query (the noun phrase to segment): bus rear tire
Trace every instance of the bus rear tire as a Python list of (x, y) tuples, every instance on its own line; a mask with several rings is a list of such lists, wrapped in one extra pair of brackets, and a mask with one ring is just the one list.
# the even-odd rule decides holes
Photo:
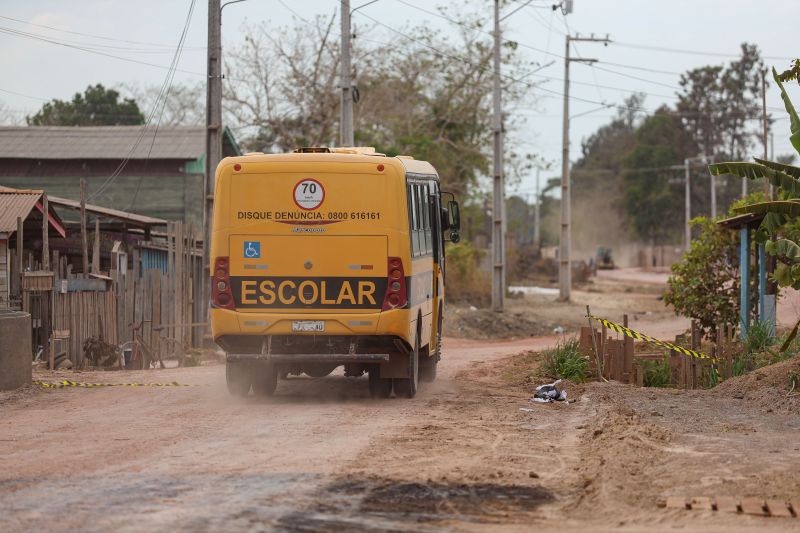
[(408, 370), (409, 374), (409, 378), (394, 379), (394, 390), (397, 397), (414, 398), (419, 388), (419, 370), (420, 348), (421, 336), (419, 330), (416, 336), (414, 348), (413, 352), (409, 354), (409, 366)]
[(442, 325), (443, 323), (441, 306), (440, 305), (436, 339), (436, 347), (433, 354), (429, 354), (430, 348), (427, 351), (429, 355), (421, 358), (419, 372), (421, 381), (426, 382), (431, 382), (435, 381), (437, 374), (438, 363), (441, 358)]
[(369, 377), (368, 375), (370, 396), (373, 398), (387, 398), (391, 395), (393, 382), (392, 378), (380, 378), (380, 365), (375, 364), (369, 369)]
[(251, 374), (247, 365), (241, 362), (233, 361), (226, 361), (226, 382), (228, 390), (231, 395), (242, 397), (246, 397), (250, 391), (251, 383)]
[(270, 397), (274, 395), (277, 386), (278, 374), (278, 370), (273, 363), (260, 363), (254, 368), (253, 389), (255, 395)]

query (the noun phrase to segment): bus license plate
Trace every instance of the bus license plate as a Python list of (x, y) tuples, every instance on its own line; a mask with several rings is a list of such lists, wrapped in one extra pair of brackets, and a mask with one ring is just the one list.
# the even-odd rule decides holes
[(325, 326), (324, 321), (292, 321), (292, 332), (321, 332), (325, 331)]

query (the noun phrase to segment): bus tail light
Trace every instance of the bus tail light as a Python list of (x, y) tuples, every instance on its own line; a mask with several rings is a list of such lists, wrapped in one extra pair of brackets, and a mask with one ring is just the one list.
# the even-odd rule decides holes
[(402, 260), (397, 257), (389, 257), (387, 275), (388, 280), (386, 292), (382, 308), (383, 311), (399, 308), (404, 308), (407, 304), (407, 298), (406, 283)]
[(212, 279), (212, 307), (235, 310), (235, 306), (230, 282), (229, 269), (229, 257), (218, 257), (215, 261)]

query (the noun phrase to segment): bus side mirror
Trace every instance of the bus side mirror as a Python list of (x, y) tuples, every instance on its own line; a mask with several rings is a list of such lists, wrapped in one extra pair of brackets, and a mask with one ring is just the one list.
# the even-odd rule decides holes
[(442, 231), (450, 230), (450, 223), (449, 212), (447, 208), (441, 208), (441, 215), (440, 213)]
[(460, 240), (460, 211), (458, 202), (452, 200), (449, 201), (447, 210), (449, 214), (449, 221), (448, 229), (450, 229), (450, 241), (457, 244)]

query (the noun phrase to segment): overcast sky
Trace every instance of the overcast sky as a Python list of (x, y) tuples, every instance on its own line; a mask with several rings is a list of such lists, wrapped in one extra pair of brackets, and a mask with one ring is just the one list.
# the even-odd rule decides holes
[[(562, 97), (544, 90), (562, 93), (564, 40), (567, 24), (572, 33), (609, 35), (615, 44), (578, 43), (577, 50), (583, 57), (599, 58), (596, 68), (573, 63), (570, 115), (574, 116), (601, 107), (585, 100), (617, 104), (634, 91), (648, 92), (645, 108), (654, 109), (663, 103), (674, 104), (679, 73), (695, 67), (728, 62), (738, 54), (741, 41), (756, 43), (769, 64), (781, 70), (788, 66), (788, 59), (800, 53), (791, 47), (800, 9), (800, 0), (574, 0), (574, 12), (566, 17), (546, 7), (554, 2), (536, 0), (504, 21), (504, 37), (520, 42), (519, 52), (527, 58), (544, 63), (556, 61), (531, 80), (547, 82), (530, 96), (533, 102), (514, 112), (524, 114), (525, 126), (508, 143), (519, 152), (540, 154), (557, 165), (560, 160)], [(65, 99), (97, 82), (112, 86), (133, 82), (145, 85), (161, 85), (186, 17), (190, 0), (0, 0), (0, 102), (21, 116), (34, 111), (51, 98)], [(290, 25), (294, 16), (286, 5), (308, 19), (317, 14), (332, 15), (340, 4), (337, 0), (250, 0), (224, 8), (223, 49), (241, 43), (242, 23), (266, 21), (276, 25)], [(395, 0), (380, 0), (354, 13), (353, 22), (360, 30), (386, 38), (394, 35), (366, 16), (398, 29), (407, 24), (426, 24), (446, 34), (454, 32), (451, 24)], [(176, 80), (195, 82), (205, 77), (206, 3), (198, 0), (180, 67)], [(572, 160), (578, 156), (581, 141), (611, 117), (614, 110), (601, 110), (574, 118), (571, 131)], [(775, 124), (775, 153), (791, 153), (787, 119)], [(35, 36), (161, 66), (139, 64), (39, 40)], [(779, 96), (774, 87), (768, 92), (768, 106), (775, 117), (785, 117)], [(407, 4), (428, 9), (450, 3), (433, 0), (403, 0)], [(491, 0), (472, 2), (492, 20)], [(525, 194), (533, 191), (533, 180), (530, 176), (518, 188)], [(800, 88), (792, 84), (788, 90), (800, 106)], [(517, 0), (504, 7), (506, 14), (525, 2)], [(33, 38), (7, 34), (7, 30), (28, 32)], [(367, 0), (351, 0), (352, 8), (362, 5)], [(58, 32), (40, 26), (48, 26), (75, 33)], [(636, 70), (631, 66), (664, 72)], [(674, 50), (653, 50), (647, 46)], [(464, 4), (453, 2), (456, 9)]]

